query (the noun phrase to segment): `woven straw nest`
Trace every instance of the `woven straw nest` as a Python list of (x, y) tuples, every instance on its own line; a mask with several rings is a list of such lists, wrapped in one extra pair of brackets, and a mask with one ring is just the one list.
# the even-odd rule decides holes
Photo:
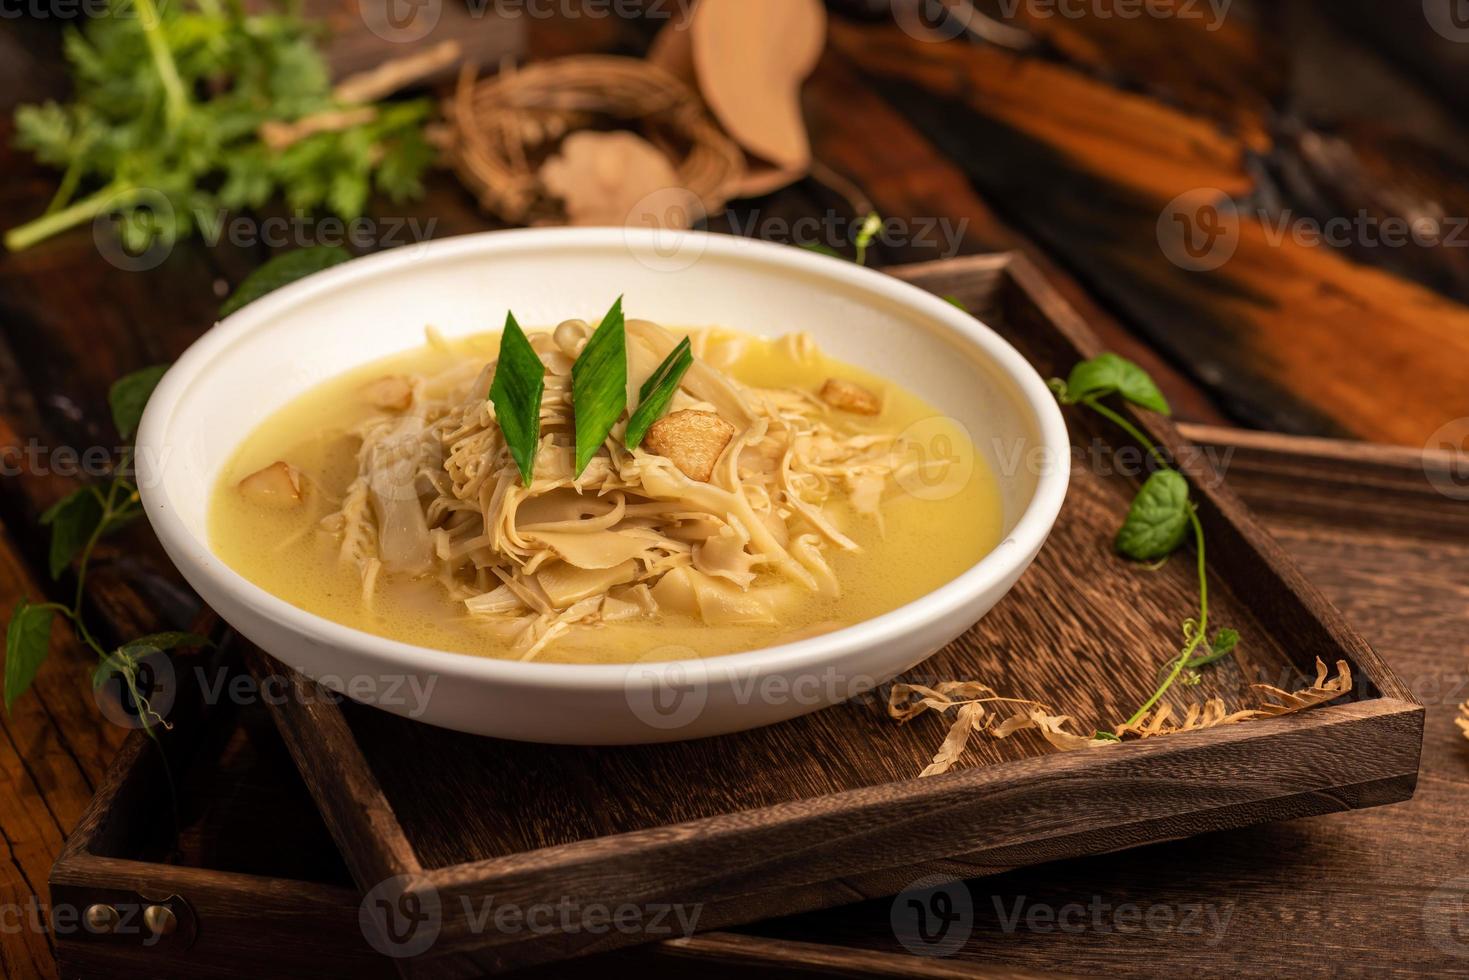
[(564, 137), (579, 130), (632, 129), (669, 158), (681, 188), (691, 193), (708, 215), (722, 210), (745, 172), (742, 151), (716, 125), (695, 93), (667, 71), (642, 60), (609, 56), (576, 56), (534, 64), (477, 81), (470, 70), (462, 74), (456, 91), (443, 105), (450, 127), (448, 158), (462, 181), (476, 194), (482, 207), (509, 222), (524, 224), (558, 224), (564, 222), (564, 207), (545, 187), (539, 175), (541, 165), (555, 153)]

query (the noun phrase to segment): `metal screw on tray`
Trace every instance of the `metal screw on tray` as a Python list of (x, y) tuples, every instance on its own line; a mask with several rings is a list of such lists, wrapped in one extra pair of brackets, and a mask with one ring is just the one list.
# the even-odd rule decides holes
[(84, 920), (88, 930), (95, 933), (110, 933), (117, 926), (119, 919), (119, 915), (116, 909), (109, 905), (99, 903), (88, 906), (84, 913)]
[(151, 935), (160, 937), (170, 935), (175, 932), (178, 922), (177, 918), (172, 909), (162, 905), (151, 905), (145, 909), (143, 916), (145, 926)]

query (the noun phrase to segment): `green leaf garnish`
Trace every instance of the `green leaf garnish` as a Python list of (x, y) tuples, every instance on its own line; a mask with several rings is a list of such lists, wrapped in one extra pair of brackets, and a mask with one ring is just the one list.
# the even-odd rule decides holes
[(275, 256), (251, 272), (220, 307), (220, 318), (228, 316), (245, 306), (276, 290), (315, 273), (350, 260), (352, 255), (339, 246), (309, 246)]
[(36, 605), (22, 599), (13, 612), (6, 634), (6, 656), (4, 668), (4, 699), (7, 716), (15, 702), (31, 685), (39, 668), (47, 656), (54, 609), (48, 605)]
[(540, 411), (544, 389), (545, 368), (513, 315), (509, 312), (501, 340), (499, 357), (489, 396), (512, 457), (516, 463), (526, 487), (531, 484), (534, 463), (540, 437)]
[(690, 341), (686, 336), (670, 353), (640, 389), (640, 402), (630, 419), (626, 432), (625, 443), (628, 449), (636, 449), (650, 427), (665, 413), (685, 374), (693, 362)]
[(129, 374), (116, 381), (109, 390), (109, 403), (115, 427), (124, 440), (129, 440), (134, 435), (148, 400), (168, 369), (168, 365), (155, 365)]
[(576, 447), (575, 475), (580, 476), (605, 441), (626, 408), (627, 365), (624, 315), (620, 296), (580, 353), (572, 368)]
[(1188, 484), (1182, 475), (1170, 468), (1153, 473), (1136, 495), (1123, 526), (1117, 534), (1115, 544), (1120, 554), (1138, 561), (1150, 561), (1170, 555), (1181, 546), (1187, 534), (1191, 509), (1188, 497)]
[(1090, 398), (1101, 398), (1115, 393), (1134, 404), (1166, 415), (1171, 413), (1170, 407), (1153, 380), (1140, 366), (1113, 353), (1106, 353), (1076, 365), (1066, 382), (1065, 389), (1067, 403), (1074, 403)]

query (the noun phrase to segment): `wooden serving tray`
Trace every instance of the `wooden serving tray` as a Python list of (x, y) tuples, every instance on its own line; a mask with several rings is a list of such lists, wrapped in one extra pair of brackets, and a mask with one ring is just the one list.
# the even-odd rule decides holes
[[(246, 977), (394, 976), (394, 964), (366, 944), (358, 920), (361, 897), (263, 704), (224, 704), (204, 718), (184, 719), (163, 740), (180, 799), (175, 822), (155, 745), (136, 732), (117, 758), (51, 874), (51, 905), (82, 909), (103, 900), (127, 907), (167, 900), (186, 927), (148, 947), (138, 935), (58, 934), (55, 941), (63, 976)], [(969, 884), (974, 894), (1106, 895), (1112, 901), (1192, 902), (1219, 896), (1241, 899), (1227, 946), (1201, 946), (1197, 934), (1155, 935), (1141, 953), (1134, 935), (1089, 935), (1087, 953), (1097, 972), (1136, 972), (1144, 957), (1154, 973), (1206, 966), (1227, 950), (1255, 952), (1247, 972), (1270, 973), (1295, 942), (1302, 953), (1322, 936), (1294, 924), (1324, 906), (1339, 914), (1352, 886), (1364, 891), (1361, 904), (1378, 908), (1390, 869), (1360, 866), (1360, 842), (1413, 838), (1429, 826), (1450, 833), (1462, 791), (1452, 705), (1442, 705), (1434, 743), (1442, 796), (1350, 818), (1350, 833), (1336, 820), (1297, 822), (1175, 846), (1135, 859), (1063, 863)], [(1457, 590), (1428, 574), (1465, 550), (1444, 554), (1446, 536), (1469, 541), (1469, 512), (1431, 488), (1417, 453), (1197, 427), (1189, 433), (1229, 459), (1229, 479), (1316, 568), (1330, 572), (1334, 590), (1392, 643), (1406, 670), (1433, 676), (1456, 656), (1436, 627), (1459, 602)], [(755, 967), (770, 975), (961, 976), (967, 963), (990, 975), (1015, 965), (1046, 976), (1066, 967), (1054, 935), (1018, 935), (978, 919), (966, 945), (948, 960), (917, 959), (900, 946), (888, 921), (890, 902), (877, 901), (593, 956), (536, 972), (549, 976), (605, 976), (609, 970), (636, 968), (644, 977), (735, 976)], [(1240, 891), (1287, 850), (1305, 854), (1312, 872), (1286, 889)], [(1419, 848), (1389, 874), (1421, 879), (1429, 891), (1452, 852)], [(1393, 946), (1400, 922), (1417, 921), (1422, 900), (1406, 894), (1407, 916), (1366, 923), (1361, 941)], [(1445, 962), (1427, 944), (1399, 953), (1401, 965), (1432, 972)], [(986, 873), (988, 858), (945, 861), (942, 870), (956, 876)], [(1395, 587), (1393, 569), (1404, 570), (1414, 584)], [(1416, 605), (1401, 615), (1410, 592)]]
[[(701, 931), (898, 892), (927, 873), (963, 877), (1242, 825), (1406, 799), (1416, 786), (1423, 711), (1365, 642), (1349, 629), (1168, 422), (1149, 415), (1133, 420), (1174, 452), (1195, 487), (1209, 543), (1212, 615), (1243, 637), (1233, 659), (1206, 673), (1203, 683), (1173, 695), (1180, 706), (1217, 695), (1240, 705), (1250, 681), (1299, 686), (1317, 660), (1348, 660), (1357, 683), (1353, 698), (1298, 715), (1085, 752), (1057, 753), (1030, 732), (1001, 742), (978, 736), (957, 771), (931, 779), (915, 779), (942, 739), (946, 724), (929, 717), (898, 727), (875, 700), (852, 702), (771, 728), (692, 743), (617, 749), (525, 745), (459, 735), (333, 698), (261, 655), (246, 653), (252, 673), (287, 677), (293, 693), (274, 707), (275, 719), (357, 886), (366, 892), (391, 879), (408, 888), (404, 908), (438, 907), (438, 934), (426, 951), (394, 962), (406, 976), (459, 976), (557, 960), (664, 937), (646, 932), (476, 929), (471, 916), (497, 906), (573, 908), (698, 906)], [(1015, 590), (968, 634), (913, 672), (924, 680), (977, 679), (1076, 717), (1082, 730), (1126, 716), (1154, 686), (1157, 667), (1175, 651), (1179, 622), (1193, 612), (1192, 562), (1176, 561), (1150, 572), (1116, 560), (1109, 544), (1135, 483), (1089, 463), (1121, 436), (1087, 415), (1068, 418), (1080, 453), (1068, 501), (1049, 544)], [(1064, 374), (1075, 361), (1100, 352), (1090, 332), (1022, 259), (997, 255), (901, 269), (896, 274), (962, 303), (1009, 338), (1045, 375)]]

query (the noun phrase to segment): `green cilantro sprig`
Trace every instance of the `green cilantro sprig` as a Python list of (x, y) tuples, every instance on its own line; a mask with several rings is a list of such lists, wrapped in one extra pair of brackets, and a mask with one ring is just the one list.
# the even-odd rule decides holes
[(360, 216), (374, 190), (400, 201), (421, 193), (420, 175), (435, 156), (421, 129), (432, 108), (428, 100), (372, 105), (350, 121), (273, 147), (261, 135), (264, 129), (339, 110), (327, 68), (316, 44), (318, 28), (284, 8), (247, 15), (240, 4), (203, 0), (110, 0), (108, 12), (66, 35), (64, 53), (72, 71), (74, 102), (19, 106), (15, 113), (16, 144), (64, 173), (57, 191), (43, 215), (4, 234), (5, 246), (15, 252), (101, 215), (117, 214), (116, 230), (127, 248), (139, 252), (160, 240), (169, 245), (224, 210), (261, 206), (277, 194), (299, 211), (328, 210), (347, 220)]
[[(1196, 555), (1199, 604), (1197, 614), (1182, 623), (1183, 645), (1178, 654), (1163, 665), (1157, 690), (1123, 723), (1125, 728), (1146, 716), (1176, 682), (1199, 683), (1198, 670), (1223, 658), (1235, 649), (1240, 636), (1234, 629), (1220, 629), (1210, 639), (1205, 534), (1184, 476), (1171, 466), (1163, 451), (1127, 418), (1101, 402), (1112, 395), (1139, 407), (1167, 415), (1172, 411), (1153, 379), (1139, 366), (1115, 354), (1107, 353), (1076, 365), (1066, 380), (1052, 379), (1048, 384), (1062, 405), (1080, 405), (1111, 421), (1142, 446), (1159, 467), (1141, 486), (1114, 541), (1115, 550), (1125, 557), (1141, 563), (1163, 561), (1182, 547), (1192, 531)], [(1098, 731), (1096, 738), (1116, 739), (1114, 735)]]

